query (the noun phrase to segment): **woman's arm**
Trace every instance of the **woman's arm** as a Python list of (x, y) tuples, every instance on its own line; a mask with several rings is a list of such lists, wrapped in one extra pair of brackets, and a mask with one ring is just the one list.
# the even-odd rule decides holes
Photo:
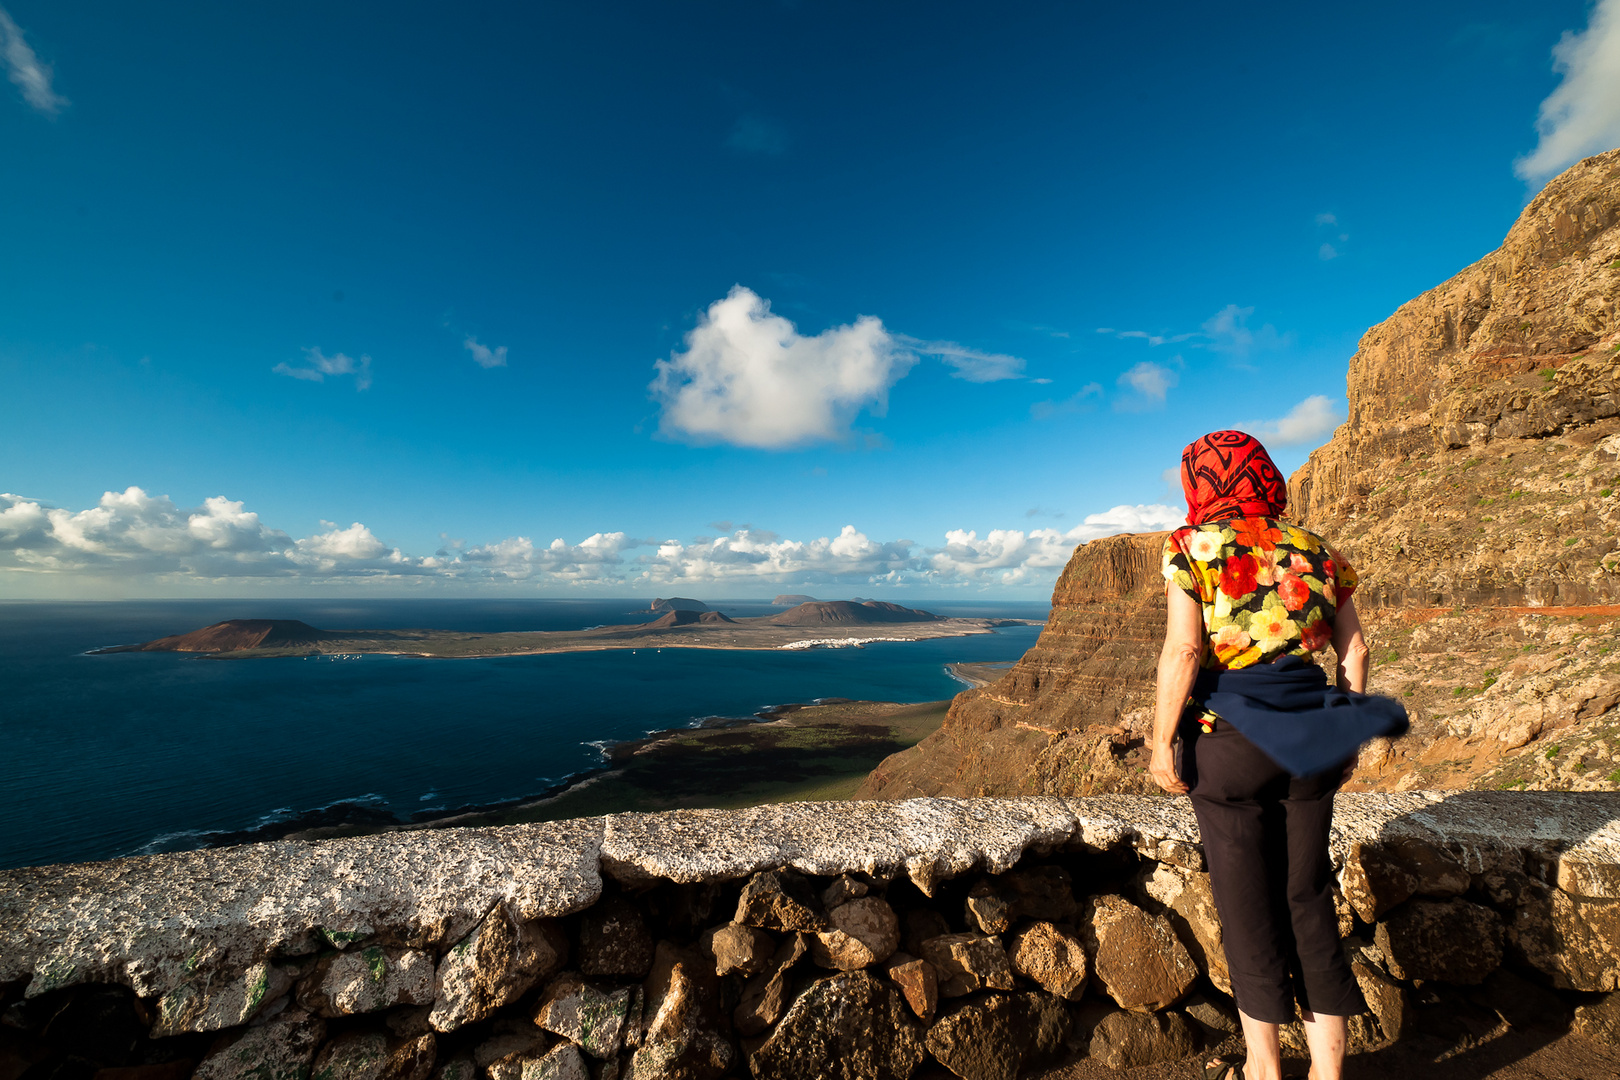
[(1338, 658), (1337, 683), (1339, 688), (1365, 694), (1370, 666), (1370, 653), (1363, 637), (1361, 625), (1352, 598), (1346, 598), (1337, 608), (1332, 640)]
[(1167, 588), (1167, 614), (1166, 635), (1158, 666), (1156, 708), (1150, 774), (1160, 787), (1173, 794), (1183, 794), (1189, 790), (1175, 770), (1174, 747), (1180, 717), (1196, 677), (1206, 640), (1201, 607), (1191, 596), (1172, 583)]

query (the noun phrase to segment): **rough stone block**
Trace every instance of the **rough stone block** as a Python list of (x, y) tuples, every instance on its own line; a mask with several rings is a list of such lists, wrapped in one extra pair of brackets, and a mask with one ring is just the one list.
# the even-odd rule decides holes
[(1024, 1068), (1050, 1060), (1060, 1054), (1071, 1023), (1062, 1002), (1047, 994), (1023, 993), (1019, 994), (991, 994), (958, 1005), (929, 1028), (925, 1045), (934, 1058), (964, 1080), (1013, 1080)]
[(801, 993), (765, 1042), (753, 1051), (748, 1062), (757, 1080), (906, 1080), (925, 1057), (921, 1029), (895, 987), (865, 971), (840, 974), (817, 982)]
[(869, 893), (870, 887), (866, 882), (850, 874), (846, 873), (838, 876), (821, 894), (821, 901), (824, 908), (829, 910), (849, 901), (865, 896)]
[(733, 921), (763, 929), (812, 932), (827, 928), (826, 918), (807, 880), (803, 875), (788, 869), (761, 872), (754, 875), (743, 889)]
[(1208, 874), (1158, 865), (1142, 880), (1145, 893), (1169, 909), (1171, 922), (1198, 968), (1204, 972), (1215, 987), (1227, 995), (1231, 994), (1230, 976), (1225, 953), (1222, 925), (1215, 905)]
[(1375, 928), (1375, 942), (1387, 960), (1389, 972), (1397, 978), (1435, 980), (1468, 985), (1480, 983), (1501, 965), (1504, 929), (1500, 918), (1494, 910), (1460, 898), (1447, 901), (1414, 900), (1393, 912)]
[(937, 972), (929, 962), (903, 953), (896, 953), (885, 963), (884, 970), (887, 977), (899, 987), (908, 1005), (923, 1022), (931, 1022), (937, 1010), (939, 997)]
[(985, 934), (1004, 934), (1010, 927), (1014, 916), (1013, 905), (989, 881), (980, 879), (972, 888), (965, 901), (965, 915), (967, 924)]
[(791, 935), (780, 947), (770, 961), (770, 970), (747, 980), (739, 1003), (733, 1011), (733, 1021), (739, 1034), (749, 1037), (758, 1035), (781, 1018), (789, 1004), (786, 983), (788, 973), (808, 952), (805, 935)]
[(1620, 900), (1577, 900), (1554, 888), (1518, 907), (1509, 935), (1509, 945), (1524, 963), (1548, 976), (1554, 986), (1561, 989), (1604, 992), (1620, 990)]
[(1179, 1012), (1151, 1013), (1122, 1011), (1111, 1013), (1101, 1019), (1093, 1029), (1089, 1049), (1090, 1056), (1109, 1068), (1128, 1069), (1178, 1060), (1194, 1052), (1199, 1046), (1198, 1032), (1190, 1021)]
[(769, 969), (771, 959), (777, 947), (774, 939), (762, 930), (736, 923), (730, 923), (705, 932), (700, 939), (700, 949), (714, 960), (715, 973), (721, 977), (735, 972), (746, 977), (759, 974)]
[(622, 1045), (633, 992), (628, 987), (606, 992), (590, 985), (575, 973), (565, 973), (553, 979), (546, 987), (534, 1017), (536, 1025), (570, 1040), (598, 1060), (615, 1056)]
[(340, 1035), (322, 1048), (312, 1067), (312, 1075), (323, 1080), (429, 1080), (435, 1063), (436, 1043), (432, 1033), (413, 1039), (396, 1039), (379, 1032), (352, 1031)]
[(1437, 846), (1418, 838), (1408, 837), (1351, 844), (1340, 877), (1340, 887), (1346, 901), (1363, 922), (1374, 923), (1386, 913), (1415, 895), (1441, 899), (1463, 895), (1471, 885), (1471, 875), (1453, 857)]
[(325, 1021), (300, 1011), (295, 1014), (285, 1014), (261, 1026), (251, 1027), (227, 1044), (211, 1052), (198, 1065), (192, 1080), (257, 1080), (265, 1076), (306, 1076), (325, 1037)]
[(1015, 972), (1034, 981), (1049, 993), (1070, 1001), (1079, 1000), (1088, 981), (1089, 969), (1084, 947), (1077, 935), (1050, 922), (1038, 921), (1027, 926), (1013, 938), (1009, 952), (1009, 960)]
[(1166, 918), (1154, 917), (1119, 895), (1106, 894), (1090, 898), (1082, 914), (1081, 936), (1091, 960), (1092, 972), (1112, 999), (1126, 1009), (1161, 1010), (1182, 999), (1199, 975), (1198, 969)]
[(285, 968), (261, 961), (240, 973), (233, 974), (209, 969), (160, 998), (152, 1031), (153, 1037), (163, 1037), (180, 1033), (213, 1031), (246, 1023), (287, 993), (294, 983)]
[(431, 1005), (435, 999), (435, 964), (431, 954), (421, 951), (371, 946), (323, 958), (300, 988), (299, 1003), (317, 1014), (327, 1017), (378, 1011), (400, 1005)]
[(567, 950), (567, 940), (551, 922), (520, 920), (510, 906), (499, 903), (467, 938), (456, 945), (440, 961), (437, 974), (437, 996), (429, 1019), (436, 1031), (448, 1032), (491, 1015), (495, 1010), (518, 999), (537, 982), (562, 966)]
[(820, 966), (847, 971), (860, 969), (885, 960), (899, 947), (899, 919), (887, 902), (877, 897), (865, 896), (836, 907), (827, 913), (828, 929), (817, 932), (809, 942), (812, 960)]
[(591, 1080), (590, 1072), (578, 1047), (566, 1042), (556, 1046), (543, 1056), (524, 1060), (520, 1072), (520, 1080)]
[(1347, 1047), (1352, 1054), (1380, 1049), (1399, 1040), (1411, 1022), (1411, 1012), (1405, 988), (1387, 978), (1372, 965), (1353, 959), (1350, 966), (1368, 1009), (1368, 1014), (1350, 1017)]
[(921, 957), (934, 967), (938, 976), (940, 996), (948, 998), (958, 997), (986, 988), (1008, 990), (1014, 989), (1013, 974), (1004, 948), (999, 938), (974, 934), (951, 934), (921, 942)]
[(662, 941), (657, 944), (652, 970), (644, 984), (648, 1020), (639, 1046), (631, 1060), (630, 1074), (638, 1080), (714, 1080), (735, 1065), (736, 1050), (719, 1028), (719, 980), (695, 950), (684, 950)]

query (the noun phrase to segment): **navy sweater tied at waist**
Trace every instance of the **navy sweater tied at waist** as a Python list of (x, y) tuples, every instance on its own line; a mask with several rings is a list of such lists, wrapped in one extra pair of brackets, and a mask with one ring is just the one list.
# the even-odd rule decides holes
[(1191, 693), (1194, 701), (1236, 729), (1295, 777), (1311, 776), (1346, 763), (1371, 737), (1403, 735), (1409, 725), (1406, 708), (1395, 699), (1345, 690), (1329, 685), (1325, 671), (1295, 655), (1286, 655), (1272, 662), (1229, 671), (1200, 670)]

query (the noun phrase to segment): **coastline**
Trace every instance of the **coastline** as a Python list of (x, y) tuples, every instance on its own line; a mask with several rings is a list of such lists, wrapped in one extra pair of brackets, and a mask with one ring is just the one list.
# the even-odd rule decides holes
[(988, 661), (986, 662), (957, 662), (946, 665), (946, 673), (954, 679), (972, 688), (981, 688), (999, 680), (1017, 661)]
[[(926, 622), (816, 626), (764, 626), (741, 620), (728, 624), (703, 624), (662, 627), (614, 626), (577, 631), (514, 631), (489, 633), (425, 630), (331, 632), (332, 638), (288, 647), (252, 648), (221, 652), (199, 651), (187, 654), (210, 660), (233, 660), (387, 655), (424, 659), (478, 659), (558, 653), (669, 648), (759, 651), (857, 647), (876, 642), (906, 642), (987, 634), (1002, 626), (1044, 625), (1035, 619), (950, 618)], [(87, 655), (142, 651), (186, 651), (170, 649), (145, 650), (137, 644), (90, 650)]]
[(404, 819), (368, 803), (343, 801), (250, 829), (203, 834), (201, 847), (214, 848), (284, 839), (312, 840), (410, 830), (517, 824), (620, 812), (686, 808), (731, 808), (766, 803), (850, 798), (881, 760), (920, 741), (942, 724), (951, 699), (911, 704), (829, 698), (769, 707), (747, 717), (708, 717), (694, 725), (655, 731), (639, 738), (601, 745), (602, 765), (570, 775), (545, 791), (515, 799), (418, 813)]

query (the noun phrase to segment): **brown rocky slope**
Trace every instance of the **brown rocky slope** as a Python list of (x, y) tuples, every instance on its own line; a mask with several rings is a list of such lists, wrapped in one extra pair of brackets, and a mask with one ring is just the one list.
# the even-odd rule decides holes
[[(1523, 211), (1500, 248), (1412, 301), (1366, 333), (1348, 367), (1349, 420), (1290, 479), (1291, 517), (1332, 539), (1363, 574), (1358, 601), (1374, 652), (1373, 690), (1402, 697), (1415, 721), (1409, 736), (1365, 749), (1355, 787), (1383, 789), (1482, 787), (1611, 790), (1620, 785), (1620, 656), (1614, 649), (1620, 610), (1620, 167), (1620, 149), (1582, 161), (1549, 184)], [(958, 695), (940, 731), (874, 769), (860, 796), (1063, 794), (1151, 791), (1141, 746), (1151, 720), (1153, 676), (1164, 613), (1158, 562), (1163, 533), (1095, 540), (1077, 549), (1054, 590), (1052, 618), (1036, 646), (998, 682)]]

